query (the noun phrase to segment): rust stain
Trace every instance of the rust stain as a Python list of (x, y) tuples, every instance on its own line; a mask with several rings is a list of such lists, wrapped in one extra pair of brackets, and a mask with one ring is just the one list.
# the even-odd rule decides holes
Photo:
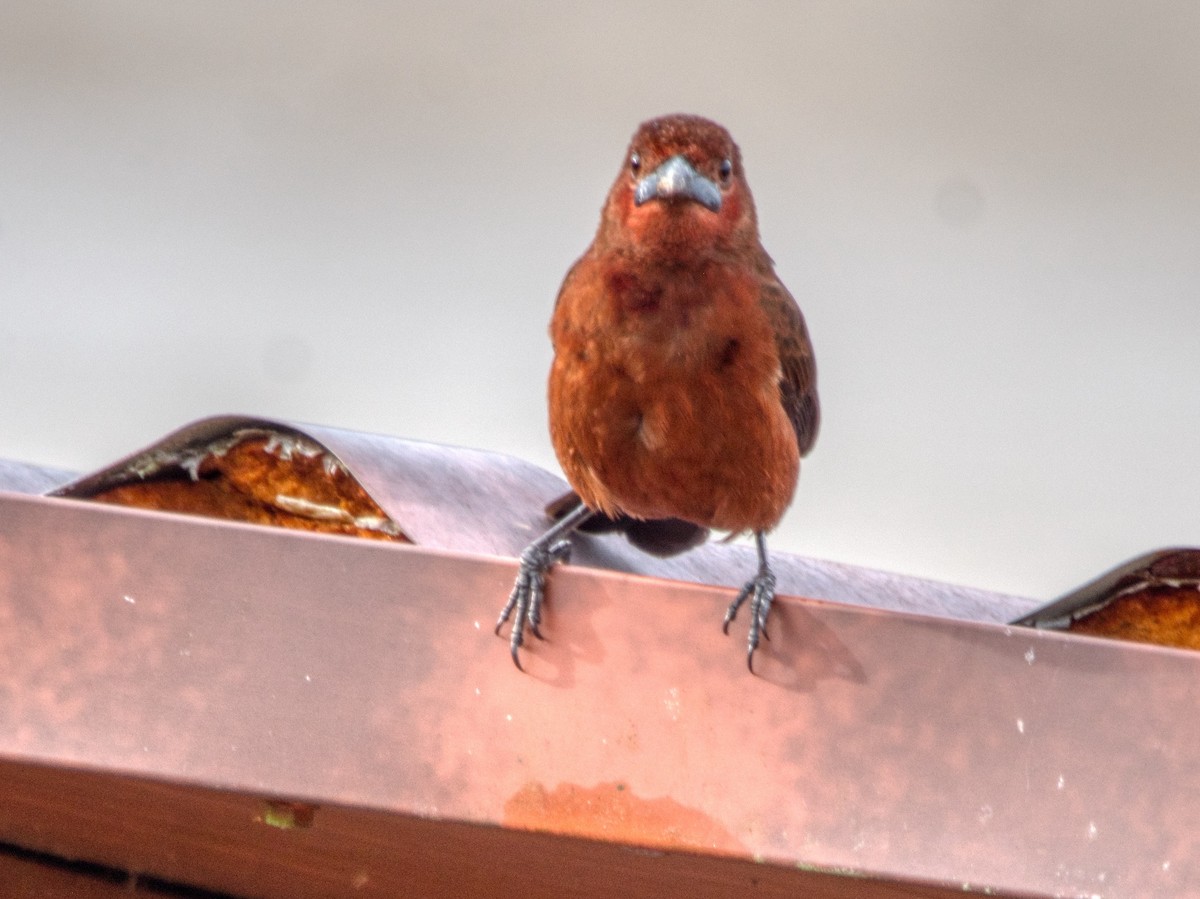
[(164, 459), (162, 467), (145, 477), (102, 489), (91, 498), (100, 502), (199, 515), (296, 529), (337, 533), (367, 538), (411, 542), (341, 464), (315, 443), (294, 436), (250, 430), (239, 432), (215, 445), (193, 450), (178, 458)]
[(1168, 586), (1155, 584), (1116, 598), (1103, 607), (1071, 623), (1069, 629), (1074, 632), (1196, 650), (1200, 648), (1200, 593), (1195, 586)]
[(1151, 552), (1123, 564), (1055, 601), (1016, 620), (1015, 624), (1070, 631), (1087, 635), (1195, 650), (1200, 650), (1200, 548), (1171, 548)]
[(505, 803), (503, 824), (510, 827), (567, 834), (582, 837), (664, 849), (682, 849), (747, 854), (747, 848), (728, 831), (706, 814), (665, 797), (653, 799), (640, 798), (623, 782), (606, 782), (590, 788), (566, 782), (549, 791), (541, 783), (529, 782)]

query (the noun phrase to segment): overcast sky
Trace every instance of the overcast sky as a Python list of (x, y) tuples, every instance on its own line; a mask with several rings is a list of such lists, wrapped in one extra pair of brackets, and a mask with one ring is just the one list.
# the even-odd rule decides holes
[(1200, 541), (1200, 5), (1099, 2), (825, 2), (641, 4), (451, 3), (7, 2), (0, 20), (0, 457), (93, 470), (202, 415), (242, 412), (505, 451), (556, 469), (545, 425), (546, 325), (561, 276), (591, 239), (603, 197), (639, 120), (684, 110), (721, 120), (741, 144), (765, 244), (808, 318), (818, 362), (825, 425), (790, 512), (772, 542), (781, 549), (1048, 599), (1143, 550)]

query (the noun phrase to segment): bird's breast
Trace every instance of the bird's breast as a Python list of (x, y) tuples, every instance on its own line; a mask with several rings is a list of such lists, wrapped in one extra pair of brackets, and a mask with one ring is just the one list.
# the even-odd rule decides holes
[(780, 370), (774, 335), (759, 303), (753, 279), (692, 272), (653, 280), (618, 268), (605, 275), (602, 290), (574, 300), (568, 292), (561, 297), (552, 329), (556, 351), (550, 379), (551, 434), (563, 468), (575, 489), (593, 507), (645, 517), (678, 517), (721, 529), (756, 530), (774, 526), (791, 498), (800, 462), (795, 438), (779, 397)]
[[(636, 382), (656, 381), (665, 374), (688, 377), (716, 369), (729, 373), (735, 362), (748, 375), (774, 379), (777, 360), (764, 317), (758, 306), (753, 282), (712, 272), (681, 270), (661, 272), (651, 279), (619, 268), (607, 274), (596, 325), (587, 337), (599, 357), (613, 361), (621, 371)], [(759, 359), (738, 357), (732, 350), (742, 344), (748, 331), (763, 332), (759, 344), (765, 351)], [(758, 371), (750, 371), (758, 361)]]

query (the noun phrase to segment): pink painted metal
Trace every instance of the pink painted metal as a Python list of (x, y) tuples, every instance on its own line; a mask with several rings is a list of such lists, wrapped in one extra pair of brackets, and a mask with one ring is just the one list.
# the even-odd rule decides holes
[[(1013, 627), (786, 597), (777, 606), (757, 678), (746, 673), (740, 638), (720, 634), (729, 589), (567, 566), (551, 574), (544, 642), (531, 641), (521, 675), (490, 628), (516, 569), (512, 560), (427, 547), (401, 546), (115, 508), (66, 499), (0, 494), (0, 763), (74, 769), (238, 794), (283, 798), (413, 820), (579, 836), (592, 845), (626, 844), (643, 852), (694, 853), (716, 865), (758, 861), (774, 882), (801, 886), (812, 869), (872, 878), (847, 895), (889, 895), (948, 887), (1042, 896), (1157, 896), (1185, 894), (1200, 882), (1200, 804), (1195, 803), (1200, 756), (1200, 657), (1192, 653)], [(495, 883), (544, 882), (556, 859), (535, 853), (520, 860), (494, 857)], [(54, 842), (53, 823), (25, 839)]]

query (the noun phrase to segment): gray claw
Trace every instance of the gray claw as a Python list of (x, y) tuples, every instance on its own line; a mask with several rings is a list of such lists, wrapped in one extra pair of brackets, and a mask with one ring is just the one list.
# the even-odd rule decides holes
[(498, 634), (511, 615), (513, 620), (510, 642), (510, 654), (517, 669), (524, 670), (519, 657), (519, 650), (523, 643), (526, 629), (539, 639), (545, 639), (540, 631), (541, 609), (545, 595), (545, 573), (555, 564), (570, 557), (571, 544), (567, 536), (593, 514), (581, 501), (578, 506), (566, 515), (537, 540), (530, 544), (521, 554), (519, 570), (512, 590), (498, 618), (494, 632)]
[(748, 636), (747, 667), (753, 673), (753, 658), (761, 638), (770, 640), (767, 630), (767, 621), (775, 594), (776, 579), (768, 564), (764, 535), (760, 532), (756, 532), (756, 541), (760, 566), (754, 577), (746, 583), (728, 607), (723, 623), (723, 633), (728, 634), (730, 625), (735, 618), (741, 605), (750, 598), (750, 622)]

